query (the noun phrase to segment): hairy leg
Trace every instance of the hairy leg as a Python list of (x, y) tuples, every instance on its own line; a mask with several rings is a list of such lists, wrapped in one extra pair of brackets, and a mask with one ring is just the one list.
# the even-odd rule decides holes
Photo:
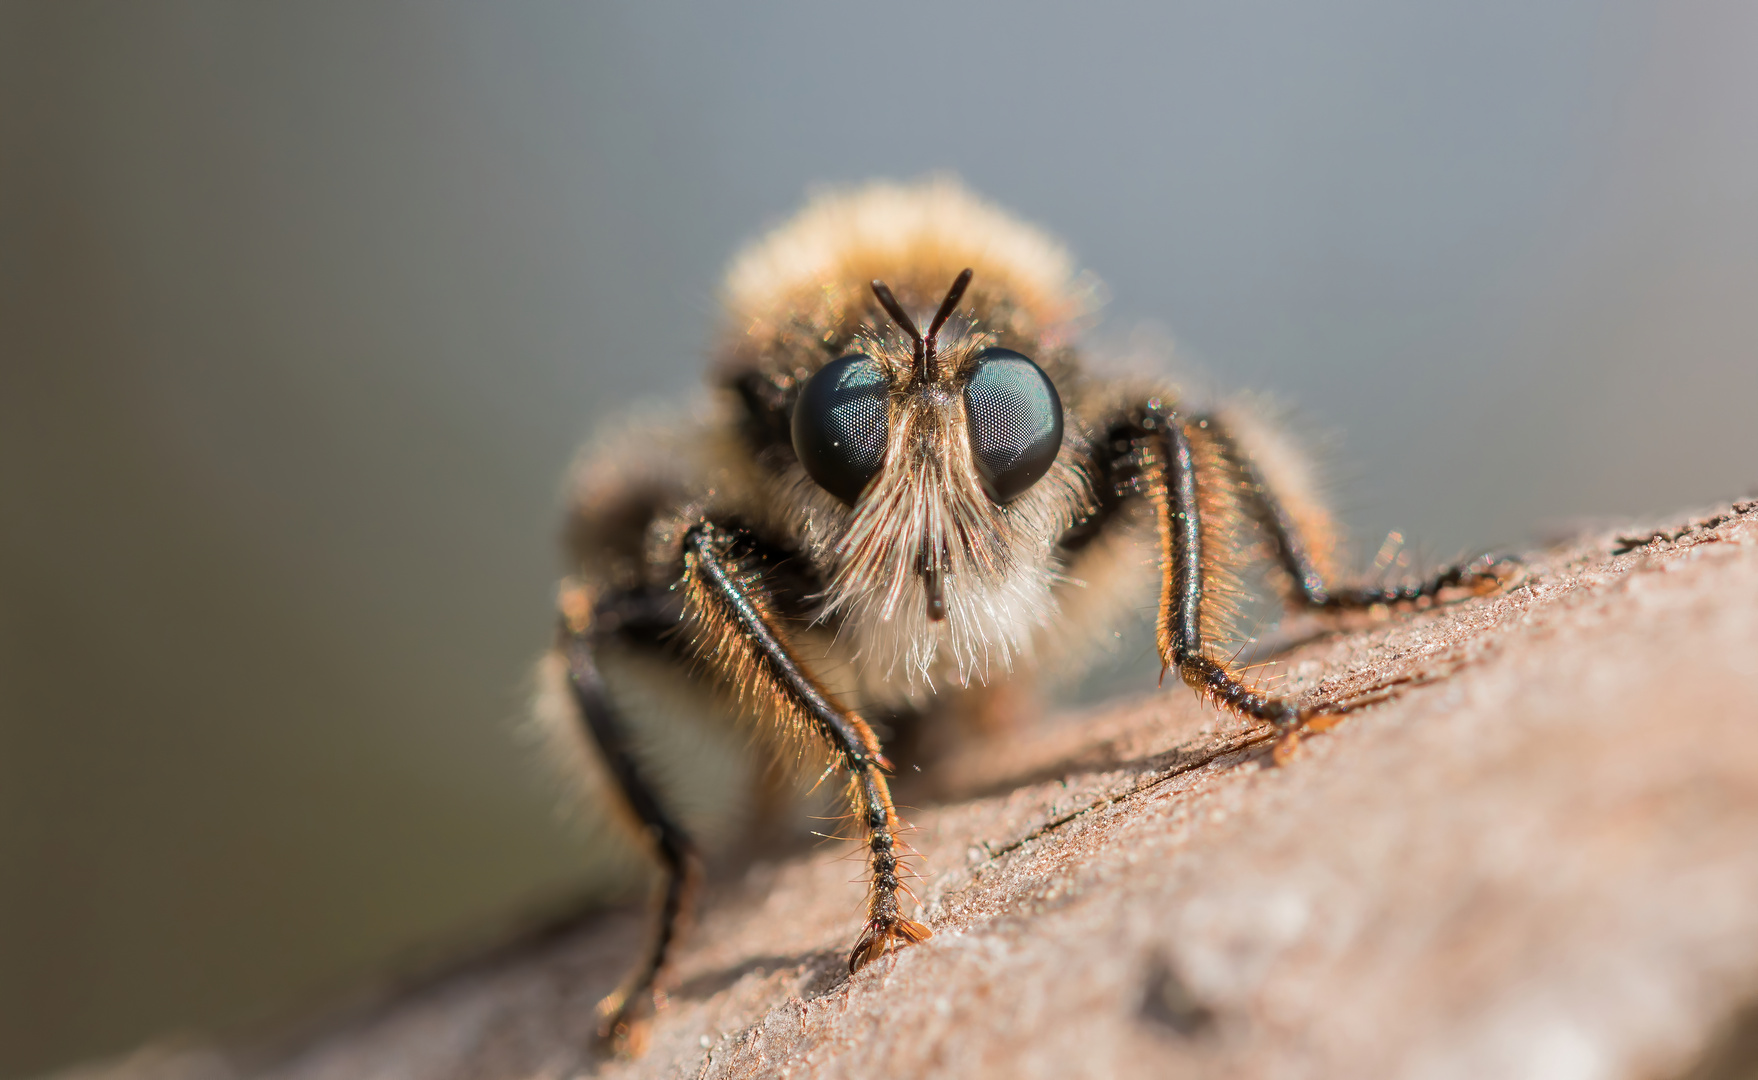
[(1275, 545), (1277, 561), (1292, 582), (1289, 597), (1293, 604), (1314, 611), (1346, 611), (1434, 598), (1446, 590), (1460, 588), (1478, 592), (1490, 591), (1502, 584), (1510, 560), (1486, 557), (1442, 567), (1422, 580), (1383, 584), (1343, 583), (1327, 574), (1315, 552), (1320, 539), (1313, 535), (1314, 526), (1293, 511), (1259, 460), (1223, 417), (1208, 415), (1196, 419), (1210, 437), (1216, 441), (1231, 464), (1238, 470), (1249, 509)]
[(1206, 698), (1241, 715), (1271, 723), (1284, 732), (1293, 732), (1304, 718), (1291, 700), (1254, 691), (1224, 662), (1209, 655), (1202, 630), (1206, 606), (1215, 602), (1205, 589), (1203, 512), (1198, 498), (1198, 477), (1190, 438), (1180, 417), (1154, 402), (1138, 410), (1122, 427), (1139, 456), (1137, 490), (1153, 507), (1158, 532), (1161, 570), (1161, 591), (1156, 622), (1156, 637), (1163, 665), (1177, 670), (1184, 682)]
[(595, 660), (594, 640), (600, 634), (621, 631), (628, 612), (640, 613), (640, 595), (619, 593), (594, 606), (583, 588), (564, 589), (557, 646), (566, 661), (569, 688), (585, 730), (606, 766), (629, 813), (641, 829), (665, 874), (654, 936), (648, 952), (619, 989), (600, 1003), (601, 1034), (637, 1054), (643, 1049), (658, 995), (662, 995), (678, 943), (689, 925), (702, 875), (701, 860), (695, 845), (643, 770), (635, 753), (630, 728), (611, 701)]
[(789, 645), (759, 568), (738, 554), (744, 535), (735, 527), (705, 522), (692, 527), (683, 538), (683, 588), (691, 646), (722, 682), (735, 690), (744, 706), (778, 734), (819, 744), (850, 778), (848, 797), (852, 813), (867, 840), (870, 881), (867, 922), (848, 960), (852, 972), (881, 955), (893, 944), (908, 944), (928, 939), (932, 931), (899, 913), (898, 834), (901, 827), (884, 774), (888, 766), (873, 730), (858, 714), (838, 704), (802, 664)]

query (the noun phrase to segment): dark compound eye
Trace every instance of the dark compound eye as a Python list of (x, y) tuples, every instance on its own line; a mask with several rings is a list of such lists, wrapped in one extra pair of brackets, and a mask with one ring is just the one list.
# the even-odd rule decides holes
[(977, 364), (963, 391), (976, 464), (994, 500), (1003, 503), (1019, 495), (1043, 477), (1057, 457), (1063, 434), (1063, 408), (1056, 390), (1047, 375), (1027, 357), (1011, 350), (991, 348), (978, 355)]
[(814, 374), (802, 388), (792, 418), (792, 441), (798, 457), (811, 478), (827, 491), (852, 506), (883, 464), (887, 439), (889, 383), (879, 365), (870, 356), (855, 354), (831, 362)]

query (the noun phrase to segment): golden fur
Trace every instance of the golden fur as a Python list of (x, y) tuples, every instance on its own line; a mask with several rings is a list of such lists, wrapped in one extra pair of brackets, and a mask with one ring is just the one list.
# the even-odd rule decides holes
[(739, 365), (796, 364), (801, 356), (847, 344), (863, 327), (890, 325), (872, 318), (878, 310), (867, 283), (884, 279), (907, 307), (933, 309), (954, 277), (967, 267), (976, 271), (967, 300), (987, 327), (1008, 337), (1056, 347), (1067, 345), (1080, 319), (1093, 311), (1097, 294), (1094, 285), (1078, 276), (1069, 253), (1046, 235), (971, 194), (955, 180), (942, 178), (913, 186), (884, 182), (819, 195), (791, 220), (745, 249), (733, 259), (722, 294), (727, 315), (719, 353), (723, 361)]

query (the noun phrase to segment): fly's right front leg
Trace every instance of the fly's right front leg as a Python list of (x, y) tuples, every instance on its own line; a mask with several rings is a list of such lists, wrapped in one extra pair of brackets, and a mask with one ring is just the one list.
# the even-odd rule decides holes
[(847, 961), (851, 972), (880, 957), (891, 947), (917, 943), (933, 936), (929, 928), (904, 916), (900, 909), (900, 825), (885, 775), (889, 767), (874, 731), (857, 713), (839, 704), (800, 661), (778, 617), (760, 565), (744, 555), (755, 539), (734, 525), (703, 521), (688, 529), (681, 541), (686, 628), (694, 651), (736, 695), (755, 722), (819, 744), (850, 778), (848, 798), (851, 811), (867, 842), (870, 874), (867, 921)]
[(702, 872), (697, 849), (642, 768), (629, 727), (612, 702), (596, 664), (595, 647), (607, 638), (624, 637), (656, 644), (676, 638), (766, 734), (790, 735), (826, 750), (831, 764), (847, 774), (850, 812), (866, 843), (870, 875), (866, 922), (848, 960), (854, 972), (891, 948), (927, 940), (933, 932), (902, 914), (902, 826), (889, 791), (886, 760), (875, 732), (856, 712), (837, 703), (799, 659), (777, 613), (760, 560), (749, 557), (755, 539), (735, 525), (703, 521), (683, 530), (678, 544), (678, 587), (613, 591), (593, 598), (583, 586), (563, 589), (558, 649), (566, 660), (569, 687), (584, 730), (602, 758), (624, 804), (642, 826), (665, 873), (664, 891), (652, 945), (620, 989), (600, 1004), (604, 1033), (630, 1054), (642, 1052), (682, 936), (689, 923)]

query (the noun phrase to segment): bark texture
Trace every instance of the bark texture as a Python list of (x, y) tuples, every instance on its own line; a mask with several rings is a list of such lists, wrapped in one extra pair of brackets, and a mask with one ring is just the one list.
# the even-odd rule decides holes
[(843, 957), (860, 920), (859, 866), (822, 851), (757, 869), (711, 896), (645, 1059), (620, 1061), (594, 1052), (591, 1004), (613, 986), (639, 943), (642, 912), (606, 913), (541, 944), (435, 978), (274, 1050), (198, 1049), (146, 1054), (91, 1071), (94, 1076), (341, 1078), (1081, 1076), (1727, 1078), (1758, 1075), (1758, 504), (1730, 506), (1658, 530), (1601, 534), (1530, 558), (1524, 578), (1498, 596), (1374, 620), (1297, 648), (1283, 659), (1290, 687), (1335, 701), (1380, 699), (1307, 739), (1291, 764), (1274, 767), (1266, 732), (1203, 708), (1182, 686), (1069, 718), (987, 754), (956, 759), (939, 780), (948, 796), (909, 812), (928, 877), (917, 888), (936, 937), (848, 977)]

